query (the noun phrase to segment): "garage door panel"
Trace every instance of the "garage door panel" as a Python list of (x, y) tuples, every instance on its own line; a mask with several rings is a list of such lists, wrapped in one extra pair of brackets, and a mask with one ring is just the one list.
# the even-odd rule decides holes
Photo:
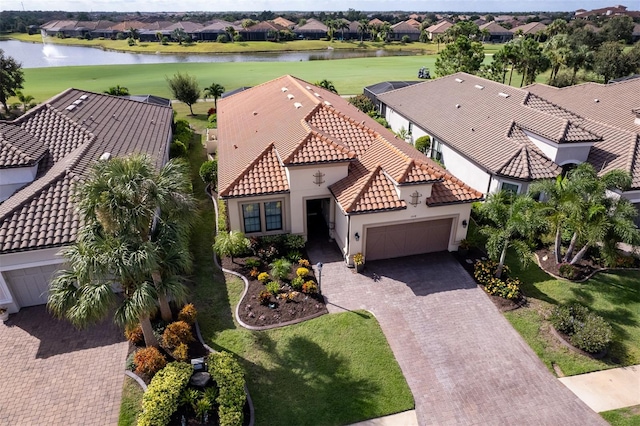
[(58, 264), (7, 271), (6, 270), (3, 274), (10, 290), (16, 300), (17, 304), (21, 307), (33, 306), (37, 305), (46, 304), (48, 297), (49, 283), (52, 276), (58, 269)]
[(391, 258), (447, 250), (451, 231), (452, 219), (439, 219), (439, 220), (415, 222), (410, 223), (368, 228), (366, 236), (366, 259), (373, 260)]

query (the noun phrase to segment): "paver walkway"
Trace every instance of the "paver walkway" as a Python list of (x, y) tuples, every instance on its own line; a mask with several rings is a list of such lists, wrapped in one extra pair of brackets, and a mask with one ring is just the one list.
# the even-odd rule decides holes
[[(324, 263), (321, 286), (330, 312), (360, 309), (367, 309), (377, 317), (414, 396), (419, 425), (606, 425), (605, 421), (556, 379), (500, 313), (486, 295), (448, 252), (367, 263), (364, 275), (352, 273), (344, 264), (338, 251), (325, 244), (312, 246), (309, 251), (310, 261)], [(372, 280), (372, 272), (379, 275), (379, 281)]]
[(595, 411), (599, 412), (622, 408), (631, 406), (640, 405), (640, 365), (625, 367), (606, 370), (574, 376), (560, 378), (559, 380), (586, 403), (590, 407)]
[(6, 324), (0, 323), (0, 411), (0, 425), (117, 425), (124, 376), (123, 372), (128, 345), (119, 329), (108, 320), (101, 324), (78, 332), (67, 322), (54, 319), (47, 312), (45, 306), (22, 309), (19, 313), (12, 315)]

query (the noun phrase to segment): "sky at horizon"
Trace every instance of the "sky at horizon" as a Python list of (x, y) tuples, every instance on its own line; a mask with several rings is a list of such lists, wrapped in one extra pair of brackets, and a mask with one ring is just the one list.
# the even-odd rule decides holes
[[(275, 11), (345, 11), (350, 8), (360, 11), (421, 11), (488, 12), (572, 11), (579, 9), (595, 9), (619, 4), (619, 0), (520, 0), (516, 2), (505, 0), (407, 0), (400, 2), (393, 0), (321, 0), (216, 0), (212, 1), (194, 0), (183, 0), (179, 2), (172, 0), (143, 0), (139, 1), (123, 0), (60, 0), (53, 2), (49, 0), (8, 0), (0, 2), (0, 11), (9, 10), (59, 10), (77, 12), (105, 11), (128, 12), (175, 12), (198, 11), (220, 12), (229, 11), (261, 11), (266, 10)], [(638, 10), (639, 6), (634, 6), (634, 1), (626, 2), (629, 9)]]

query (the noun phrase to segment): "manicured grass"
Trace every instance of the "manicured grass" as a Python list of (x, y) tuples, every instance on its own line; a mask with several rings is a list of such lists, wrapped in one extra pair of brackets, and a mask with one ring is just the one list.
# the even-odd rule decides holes
[(205, 102), (198, 102), (192, 106), (194, 114), (191, 117), (189, 107), (185, 104), (177, 102), (172, 105), (173, 108), (176, 112), (178, 118), (187, 120), (189, 122), (193, 129), (200, 133), (204, 133), (204, 129), (207, 128), (208, 122), (208, 110), (214, 106), (213, 99), (209, 99)]
[[(508, 260), (513, 276), (520, 278), (523, 284), (523, 290), (530, 301), (530, 306), (504, 314), (507, 318), (534, 350), (545, 364), (553, 371), (552, 365), (557, 364), (565, 375), (572, 375), (616, 367), (620, 365), (631, 365), (640, 363), (640, 271), (617, 271), (609, 273), (600, 273), (584, 283), (575, 283), (556, 279), (548, 275), (532, 262), (526, 269), (520, 266), (514, 253), (510, 253)], [(559, 344), (549, 332), (549, 324), (544, 320), (554, 305), (579, 302), (610, 322), (614, 331), (614, 342), (610, 349), (609, 355), (602, 360), (595, 360), (574, 353)]]
[(640, 425), (640, 405), (629, 407), (608, 411), (600, 413), (601, 416), (613, 426), (636, 426)]
[[(127, 87), (132, 94), (151, 94), (168, 98), (172, 97), (166, 79), (178, 72), (190, 74), (197, 79), (201, 88), (206, 87), (215, 82), (224, 86), (226, 90), (231, 90), (244, 86), (254, 86), (286, 74), (290, 74), (312, 83), (326, 79), (332, 81), (340, 94), (345, 95), (361, 94), (365, 86), (388, 80), (417, 80), (418, 69), (424, 66), (430, 68), (433, 76), (437, 55), (380, 57), (334, 60), (290, 62), (245, 62), (153, 64), (58, 67), (24, 69), (25, 81), (23, 92), (33, 96), (36, 102), (41, 102), (70, 87), (97, 92), (102, 92), (112, 86), (118, 85)], [(521, 77), (515, 73), (511, 84), (518, 87)], [(538, 76), (538, 82), (546, 82), (547, 74)], [(17, 98), (12, 98), (9, 102), (15, 102)]]
[(414, 405), (411, 393), (397, 363), (375, 318), (367, 312), (352, 312), (328, 315), (293, 326), (261, 332), (254, 332), (241, 328), (235, 323), (233, 310), (239, 301), (243, 286), (239, 279), (222, 275), (213, 265), (211, 248), (215, 226), (212, 205), (203, 194), (203, 185), (197, 175), (197, 169), (205, 157), (202, 150), (192, 149), (190, 153), (194, 191), (200, 202), (200, 219), (193, 234), (191, 245), (195, 262), (192, 296), (199, 311), (198, 320), (206, 342), (216, 350), (225, 350), (236, 354), (246, 370), (247, 384), (256, 408), (256, 424), (335, 425), (347, 424), (411, 409)]
[(128, 377), (125, 377), (119, 417), (118, 422), (118, 426), (126, 426), (135, 425), (138, 414), (142, 411), (142, 400), (143, 390), (134, 380)]

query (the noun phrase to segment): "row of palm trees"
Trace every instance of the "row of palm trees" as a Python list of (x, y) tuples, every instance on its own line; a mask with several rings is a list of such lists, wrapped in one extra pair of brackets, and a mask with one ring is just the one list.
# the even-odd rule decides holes
[[(187, 293), (182, 277), (189, 272), (192, 264), (188, 242), (195, 204), (191, 191), (186, 162), (171, 160), (158, 171), (149, 157), (137, 154), (126, 157), (96, 162), (86, 178), (75, 185), (73, 196), (82, 224), (74, 244), (62, 251), (68, 267), (59, 273), (51, 283), (48, 307), (53, 314), (67, 319), (77, 327), (84, 327), (103, 319), (115, 308), (114, 321), (121, 326), (130, 327), (141, 324), (146, 345), (158, 346), (149, 318), (159, 307), (163, 320), (170, 321), (172, 317), (169, 300), (183, 301)], [(121, 297), (115, 293), (121, 289)]]
[[(479, 209), (480, 216), (488, 223), (480, 229), (487, 238), (486, 246), (490, 256), (499, 260), (496, 276), (500, 277), (509, 247), (513, 248), (525, 266), (531, 255), (532, 242), (542, 232), (548, 231), (554, 234), (554, 255), (557, 263), (577, 264), (582, 259), (590, 248), (599, 247), (603, 258), (612, 264), (617, 255), (617, 243), (622, 242), (634, 245), (640, 244), (640, 231), (634, 222), (638, 212), (632, 204), (612, 191), (624, 191), (632, 185), (631, 177), (626, 171), (614, 170), (599, 176), (591, 164), (583, 163), (565, 175), (553, 180), (544, 180), (532, 184), (528, 193), (519, 195), (504, 191), (490, 195)], [(537, 202), (534, 197), (542, 197), (543, 202)]]

